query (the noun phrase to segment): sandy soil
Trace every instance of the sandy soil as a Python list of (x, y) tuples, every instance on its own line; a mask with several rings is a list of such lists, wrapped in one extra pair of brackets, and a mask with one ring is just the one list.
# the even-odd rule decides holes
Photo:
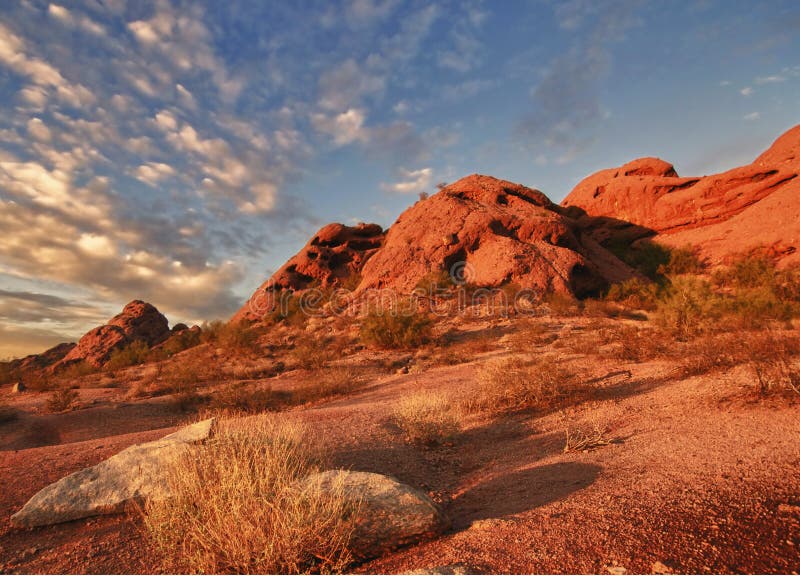
[[(426, 491), (441, 504), (452, 521), (452, 530), (440, 538), (354, 568), (358, 572), (400, 572), (458, 563), (486, 572), (779, 572), (797, 573), (800, 559), (800, 405), (782, 400), (753, 401), (741, 392), (750, 377), (744, 368), (687, 379), (676, 378), (674, 367), (662, 362), (627, 364), (608, 360), (575, 358), (587, 377), (598, 377), (596, 399), (559, 414), (522, 413), (492, 420), (473, 417), (465, 420), (463, 433), (451, 445), (428, 449), (407, 444), (390, 419), (394, 401), (413, 391), (430, 390), (457, 396), (470, 393), (480, 363), (509, 353), (501, 348), (463, 364), (375, 378), (356, 394), (292, 412), (319, 432), (334, 465), (395, 475), (400, 480)], [(59, 442), (13, 450), (25, 444), (13, 432), (25, 420), (0, 425), (0, 558), (0, 572), (152, 572), (160, 569), (134, 516), (103, 517), (32, 530), (10, 529), (8, 519), (34, 492), (69, 473), (99, 461), (129, 445), (163, 436), (184, 419), (163, 403), (151, 401), (118, 406), (102, 391), (92, 391), (99, 401), (85, 409), (52, 418)], [(606, 429), (611, 444), (586, 453), (563, 453), (565, 424), (579, 428), (596, 424)]]

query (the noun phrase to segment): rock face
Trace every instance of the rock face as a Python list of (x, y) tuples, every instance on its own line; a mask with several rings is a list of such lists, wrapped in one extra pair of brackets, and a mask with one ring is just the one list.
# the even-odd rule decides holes
[(390, 477), (373, 473), (338, 470), (330, 470), (310, 476), (305, 481), (323, 486), (342, 486), (346, 495), (352, 498), (353, 504), (359, 506), (355, 529), (351, 539), (351, 549), (358, 560), (374, 558), (396, 549), (438, 536), (448, 525), (448, 521), (433, 501), (423, 493), (399, 482)]
[(22, 373), (44, 369), (59, 361), (67, 355), (76, 345), (75, 343), (61, 343), (51, 348), (40, 354), (29, 355), (21, 359), (11, 361), (9, 367), (11, 370), (18, 371)]
[(311, 286), (337, 286), (359, 280), (356, 290), (389, 289), (408, 294), (429, 274), (457, 269), (463, 280), (479, 286), (494, 287), (513, 282), (524, 288), (570, 293), (580, 296), (596, 293), (609, 283), (629, 278), (632, 271), (581, 229), (568, 213), (537, 190), (488, 176), (473, 175), (462, 179), (405, 211), (385, 234), (376, 225), (364, 225), (354, 228), (333, 224), (326, 226), (294, 257), (260, 288), (232, 320), (257, 319), (264, 313), (259, 300), (275, 300), (263, 296), (266, 290), (302, 290)]
[(751, 164), (711, 176), (680, 178), (670, 164), (655, 158), (639, 159), (615, 169), (603, 170), (588, 177), (578, 184), (562, 203), (586, 227), (594, 230), (596, 239), (602, 242), (614, 239), (634, 240), (638, 237), (657, 236), (658, 241), (675, 246), (690, 244), (698, 247), (710, 261), (718, 261), (731, 254), (745, 251), (759, 245), (771, 246), (778, 255), (793, 260), (798, 260), (797, 248), (800, 244), (800, 219), (796, 218), (800, 205), (800, 126), (796, 126), (783, 135)]
[(170, 463), (190, 450), (192, 445), (208, 438), (212, 434), (213, 418), (184, 428), (157, 441), (132, 446), (96, 465), (77, 472), (46, 487), (32, 497), (23, 508), (11, 517), (12, 526), (29, 528), (59, 523), (92, 516), (122, 512), (129, 504), (153, 498), (163, 498), (167, 493), (167, 487), (163, 472)]
[(265, 291), (302, 290), (313, 286), (323, 288), (337, 285), (359, 273), (367, 260), (379, 249), (384, 239), (383, 229), (377, 224), (362, 224), (352, 227), (336, 223), (325, 226), (316, 233), (303, 249), (292, 258), (257, 290), (248, 302), (233, 318), (234, 322), (242, 320), (256, 320), (265, 312), (260, 301)]
[(429, 273), (449, 269), (462, 262), (466, 281), (479, 286), (495, 287), (512, 281), (523, 287), (583, 296), (597, 292), (616, 276), (628, 273), (609, 253), (602, 264), (590, 256), (595, 251), (602, 252), (561, 209), (540, 192), (521, 185), (483, 175), (472, 175), (451, 184), (438, 193), (406, 210), (389, 230), (383, 246), (364, 266), (359, 290), (367, 288), (388, 288), (408, 293)]
[(139, 300), (134, 300), (125, 306), (122, 312), (111, 319), (108, 324), (93, 329), (86, 333), (61, 361), (54, 365), (54, 369), (79, 361), (84, 361), (96, 367), (100, 367), (107, 362), (113, 351), (135, 341), (142, 341), (152, 346), (164, 341), (170, 334), (167, 318), (150, 304)]

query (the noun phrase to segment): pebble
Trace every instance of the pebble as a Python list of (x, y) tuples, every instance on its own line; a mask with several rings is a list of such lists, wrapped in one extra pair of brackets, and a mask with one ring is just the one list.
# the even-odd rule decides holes
[(606, 568), (608, 573), (612, 575), (623, 575), (627, 574), (627, 570), (625, 567), (621, 566), (609, 566)]
[(671, 574), (672, 570), (667, 566), (659, 561), (657, 561), (652, 564), (651, 570), (653, 574)]

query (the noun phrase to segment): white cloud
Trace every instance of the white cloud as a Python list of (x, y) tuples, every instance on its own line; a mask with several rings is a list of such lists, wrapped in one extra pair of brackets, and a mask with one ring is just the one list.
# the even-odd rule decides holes
[(764, 77), (759, 77), (755, 79), (755, 84), (764, 84), (781, 83), (787, 80), (784, 76), (776, 75), (771, 75)]
[(173, 113), (167, 110), (162, 110), (155, 115), (155, 121), (158, 126), (162, 129), (166, 131), (175, 131), (178, 126), (178, 122)]
[(48, 15), (58, 20), (67, 26), (79, 28), (92, 34), (99, 36), (106, 36), (106, 31), (104, 27), (90, 18), (84, 15), (76, 15), (65, 7), (51, 3), (48, 7)]
[(367, 96), (381, 93), (385, 88), (386, 82), (384, 76), (368, 73), (352, 59), (348, 59), (322, 75), (319, 82), (320, 98), (319, 105), (324, 109), (336, 111), (346, 110), (357, 105)]
[(357, 141), (366, 142), (369, 137), (369, 131), (364, 127), (365, 117), (364, 110), (351, 108), (346, 111), (334, 116), (328, 116), (324, 114), (314, 114), (312, 117), (312, 123), (316, 130), (332, 137), (335, 144), (339, 146), (343, 146)]
[(175, 170), (168, 164), (157, 162), (151, 162), (149, 163), (140, 165), (135, 172), (135, 177), (139, 180), (146, 183), (151, 186), (155, 187), (164, 179), (175, 175)]
[(748, 86), (743, 88), (739, 91), (742, 96), (748, 97), (754, 93), (754, 91), (752, 87)]
[(381, 188), (388, 192), (404, 194), (412, 194), (426, 191), (431, 187), (433, 172), (431, 168), (423, 168), (416, 170), (410, 170), (400, 169), (400, 174), (401, 180), (392, 184), (385, 183), (381, 183)]
[(55, 67), (41, 59), (29, 56), (26, 51), (25, 41), (13, 33), (4, 25), (0, 23), (0, 64), (4, 64), (19, 74), (29, 77), (33, 83), (42, 86), (55, 88), (57, 95), (64, 101), (74, 107), (82, 107), (93, 103), (95, 99), (93, 94), (81, 84), (68, 82)]
[(757, 111), (746, 114), (747, 115), (743, 116), (744, 120), (750, 121), (754, 121), (758, 120), (762, 117), (761, 116), (760, 112)]
[(35, 139), (41, 141), (50, 141), (52, 137), (50, 130), (39, 118), (31, 118), (27, 124), (27, 132)]

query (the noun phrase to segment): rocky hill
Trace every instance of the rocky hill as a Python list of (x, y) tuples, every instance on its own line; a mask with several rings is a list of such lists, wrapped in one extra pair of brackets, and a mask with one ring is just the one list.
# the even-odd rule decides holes
[(642, 158), (616, 168), (599, 171), (580, 182), (561, 204), (570, 209), (584, 228), (592, 229), (595, 238), (602, 242), (652, 237), (658, 241), (673, 246), (693, 245), (712, 262), (717, 262), (732, 254), (743, 252), (761, 245), (770, 247), (776, 256), (786, 262), (800, 261), (797, 248), (800, 244), (800, 158), (800, 126), (796, 126), (777, 139), (773, 145), (750, 164), (718, 174), (700, 177), (679, 177), (672, 164), (656, 158)]
[(633, 271), (597, 242), (563, 209), (537, 190), (493, 177), (476, 174), (463, 178), (430, 197), (419, 201), (403, 213), (384, 235), (379, 226), (362, 224), (354, 228), (332, 223), (318, 232), (306, 246), (258, 289), (234, 318), (256, 320), (262, 311), (259, 305), (265, 290), (303, 290), (311, 286), (329, 287), (347, 285), (358, 292), (370, 289), (390, 289), (409, 294), (425, 277), (441, 272), (456, 271), (457, 279), (478, 286), (495, 287), (510, 283), (547, 292), (569, 293), (580, 297), (598, 293), (610, 283), (630, 277)]

